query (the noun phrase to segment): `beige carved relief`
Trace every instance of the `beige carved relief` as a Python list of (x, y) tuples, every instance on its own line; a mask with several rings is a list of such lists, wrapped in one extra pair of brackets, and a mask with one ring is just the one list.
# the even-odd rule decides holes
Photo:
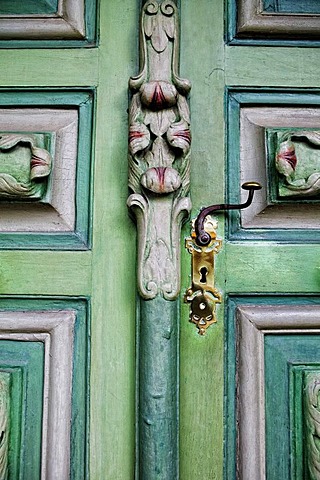
[[(16, 175), (12, 174), (5, 171), (6, 166), (6, 162), (0, 163), (0, 198), (9, 198), (20, 199), (29, 198), (40, 199), (43, 193), (43, 184), (42, 180), (49, 176), (51, 169), (51, 155), (47, 150), (38, 146), (36, 135), (29, 134), (7, 133), (0, 133), (0, 159), (2, 154), (7, 154), (11, 153), (12, 159), (15, 164)], [(24, 169), (23, 160), (19, 147), (27, 147), (30, 151), (30, 160), (27, 175), (23, 180), (21, 173)], [(7, 169), (10, 170), (9, 166), (7, 164)]]
[(141, 60), (141, 71), (139, 75), (130, 79), (129, 85), (133, 94), (129, 114), (129, 188), (132, 193), (128, 199), (128, 204), (137, 217), (139, 243), (138, 250), (138, 282), (140, 293), (144, 298), (149, 299), (161, 294), (167, 299), (174, 299), (178, 295), (180, 283), (179, 272), (180, 228), (183, 218), (190, 212), (191, 204), (188, 197), (189, 189), (190, 165), (190, 146), (191, 140), (189, 110), (186, 98), (191, 87), (190, 83), (178, 77), (178, 42), (179, 38), (177, 8), (173, 1), (167, 0), (160, 2), (149, 0), (142, 9), (140, 38)]

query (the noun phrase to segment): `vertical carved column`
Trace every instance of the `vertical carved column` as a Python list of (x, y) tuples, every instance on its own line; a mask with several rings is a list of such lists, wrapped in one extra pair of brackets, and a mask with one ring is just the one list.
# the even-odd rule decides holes
[(140, 30), (140, 56), (141, 70), (138, 76), (130, 78), (129, 85), (133, 95), (129, 112), (129, 187), (131, 194), (128, 199), (128, 204), (137, 219), (138, 237), (138, 253), (137, 282), (141, 298), (139, 326), (138, 383), (138, 467), (140, 480), (176, 480), (178, 476), (178, 306), (177, 298), (180, 290), (180, 235), (182, 222), (192, 208), (189, 196), (190, 159), (189, 154), (191, 140), (189, 110), (186, 97), (191, 87), (190, 83), (178, 77), (179, 37), (178, 10), (173, 0), (148, 0), (142, 8)]

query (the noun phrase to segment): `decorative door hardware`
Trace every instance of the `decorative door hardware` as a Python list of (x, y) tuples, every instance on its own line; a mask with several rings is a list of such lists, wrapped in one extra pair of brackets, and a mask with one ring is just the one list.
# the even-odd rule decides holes
[(262, 188), (260, 184), (256, 182), (246, 182), (241, 187), (249, 192), (247, 200), (242, 204), (220, 204), (207, 207), (202, 210), (194, 222), (194, 229), (192, 230), (191, 237), (186, 239), (186, 248), (192, 256), (192, 285), (186, 292), (184, 298), (185, 303), (190, 303), (190, 321), (197, 326), (199, 335), (204, 335), (208, 327), (217, 321), (216, 316), (216, 304), (221, 302), (221, 293), (215, 288), (214, 281), (214, 256), (221, 248), (223, 240), (217, 239), (217, 222), (212, 219), (209, 214), (220, 210), (241, 209), (248, 207), (252, 202), (255, 191)]
[(211, 241), (211, 237), (209, 233), (205, 231), (204, 225), (205, 223), (205, 218), (212, 213), (222, 210), (241, 209), (246, 208), (251, 205), (254, 195), (254, 191), (259, 190), (262, 188), (260, 184), (256, 182), (247, 182), (242, 185), (241, 189), (248, 190), (248, 197), (246, 201), (242, 204), (222, 204), (212, 205), (202, 209), (195, 221), (195, 240), (198, 246), (207, 246)]
[(191, 238), (186, 238), (186, 248), (192, 256), (192, 284), (185, 294), (184, 301), (190, 304), (190, 321), (197, 326), (199, 335), (204, 335), (207, 329), (211, 324), (216, 322), (215, 309), (216, 304), (221, 302), (221, 295), (214, 285), (214, 255), (219, 252), (222, 244), (222, 240), (217, 239), (216, 231), (217, 223), (211, 217), (207, 216), (204, 223), (206, 231), (210, 237), (210, 243), (204, 246), (199, 246), (196, 241), (196, 235), (195, 230), (192, 231)]

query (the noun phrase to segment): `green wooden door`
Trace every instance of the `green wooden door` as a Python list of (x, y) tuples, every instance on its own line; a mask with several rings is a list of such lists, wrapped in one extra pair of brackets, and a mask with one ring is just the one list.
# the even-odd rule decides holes
[[(201, 206), (223, 202), (236, 203), (244, 200), (240, 186), (245, 181), (259, 181), (264, 189), (257, 194), (253, 207), (243, 211), (217, 215), (223, 248), (216, 256), (216, 286), (223, 296), (223, 304), (217, 306), (218, 323), (208, 328), (206, 336), (197, 336), (194, 325), (188, 323), (188, 306), (183, 305), (181, 322), (181, 399), (180, 474), (182, 479), (288, 479), (317, 478), (317, 411), (319, 319), (319, 231), (317, 197), (319, 190), (315, 187), (308, 197), (307, 185), (309, 174), (303, 169), (312, 162), (308, 153), (298, 154), (298, 149), (313, 145), (306, 138), (316, 134), (318, 109), (318, 44), (307, 28), (299, 34), (297, 16), (267, 16), (268, 5), (259, 17), (258, 2), (182, 2), (182, 72), (192, 82), (191, 107), (193, 132), (191, 185), (193, 208), (196, 213)], [(280, 166), (288, 147), (297, 160), (295, 171), (285, 171)], [(183, 264), (184, 288), (189, 287), (190, 259), (186, 252)], [(295, 2), (287, 2), (285, 8), (299, 14)], [(319, 18), (305, 16), (303, 21), (308, 27)], [(309, 11), (307, 2), (299, 2), (305, 13)]]
[[(11, 480), (61, 479), (128, 480), (135, 478), (136, 292), (136, 229), (127, 211), (127, 118), (129, 77), (138, 72), (139, 1), (100, 1), (99, 10), (93, 1), (65, 0), (57, 20), (41, 21), (31, 15), (54, 18), (58, 2), (24, 2), (24, 7), (6, 1), (0, 8), (0, 60), (0, 174), (1, 178), (0, 233), (0, 396), (1, 432), (11, 432), (7, 442), (1, 433), (0, 454)], [(320, 119), (319, 104), (318, 18), (303, 13), (320, 13), (313, 2), (263, 2), (265, 12), (256, 20), (257, 2), (181, 0), (181, 74), (192, 82), (190, 103), (192, 138), (191, 194), (194, 218), (202, 206), (220, 202), (240, 203), (242, 182), (256, 180), (264, 187), (247, 213), (217, 214), (222, 249), (215, 259), (215, 285), (224, 300), (217, 307), (218, 321), (201, 337), (189, 319), (189, 306), (183, 303), (183, 294), (190, 285), (191, 259), (184, 247), (184, 237), (190, 236), (190, 224), (185, 225), (181, 239), (182, 273), (180, 320), (180, 391), (179, 422), (180, 480), (240, 480), (317, 479), (318, 456), (319, 316), (319, 216), (318, 191)], [(287, 12), (301, 13), (301, 3), (306, 5), (299, 22)], [(37, 179), (24, 185), (32, 170)]]

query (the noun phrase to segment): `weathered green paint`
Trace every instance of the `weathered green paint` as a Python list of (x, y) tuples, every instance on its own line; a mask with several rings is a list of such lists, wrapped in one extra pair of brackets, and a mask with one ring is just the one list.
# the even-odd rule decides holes
[(137, 464), (139, 480), (174, 480), (179, 478), (178, 469), (178, 334), (179, 309), (177, 301), (167, 301), (158, 295), (154, 300), (140, 300), (140, 322), (138, 319), (138, 403), (137, 407), (138, 427), (138, 453)]
[[(305, 365), (306, 370), (320, 361), (318, 345), (319, 343), (319, 335), (270, 335), (266, 337), (265, 346), (266, 380), (266, 434), (267, 442), (266, 446), (267, 454), (267, 478), (290, 478), (290, 445), (292, 441), (290, 437), (294, 438), (292, 419), (289, 415), (289, 381), (288, 368), (291, 369), (293, 364)], [(303, 401), (304, 393), (300, 391), (301, 408), (302, 410), (306, 408)], [(307, 441), (304, 448), (304, 454), (307, 455), (308, 445)], [(303, 477), (300, 478), (309, 478), (305, 470)], [(291, 478), (299, 478), (292, 476)]]
[[(135, 229), (127, 215), (127, 80), (137, 68), (139, 2), (114, 0), (100, 2), (100, 48), (67, 49), (0, 49), (0, 84), (9, 87), (96, 87), (97, 103), (94, 137), (95, 150), (92, 251), (76, 252), (15, 250), (0, 252), (0, 293), (10, 295), (51, 295), (92, 296), (91, 359), (90, 475), (92, 479), (127, 480), (134, 477), (134, 407)], [(319, 50), (314, 48), (263, 47), (225, 46), (223, 37), (224, 17), (224, 1), (189, 0), (181, 2), (181, 74), (192, 81), (191, 107), (193, 140), (192, 149), (192, 198), (195, 216), (201, 206), (223, 201), (225, 180), (224, 143), (224, 86), (256, 87), (299, 88), (320, 87)], [(211, 327), (205, 338), (200, 338), (188, 321), (189, 311), (186, 305), (181, 307), (180, 380), (180, 478), (184, 480), (204, 479), (221, 480), (223, 476), (223, 381), (232, 374), (232, 367), (223, 374), (223, 306), (218, 306), (219, 323)], [(261, 243), (258, 235), (249, 242), (224, 242), (224, 250), (217, 255), (216, 268), (217, 288), (223, 292), (260, 292), (277, 293), (318, 292), (320, 283), (318, 245), (282, 244), (278, 253), (275, 239)], [(190, 285), (190, 256), (183, 251), (182, 292)], [(219, 218), (219, 236), (224, 239), (222, 214)], [(72, 251), (79, 242), (64, 238)], [(21, 237), (19, 244), (29, 248)], [(191, 231), (185, 227), (185, 237)]]

